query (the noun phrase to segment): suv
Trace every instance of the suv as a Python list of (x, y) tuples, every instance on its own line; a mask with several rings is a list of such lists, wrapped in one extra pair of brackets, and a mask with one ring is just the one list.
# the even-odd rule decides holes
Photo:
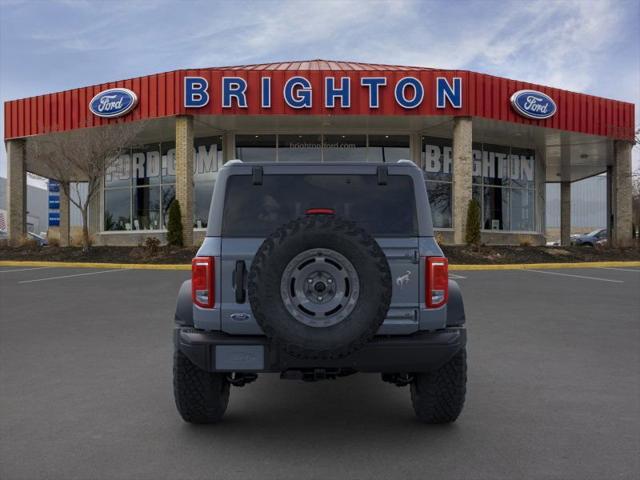
[(193, 423), (214, 423), (221, 419), (227, 407), (231, 385), (240, 387), (256, 379), (259, 373), (279, 373), (281, 378), (311, 381), (345, 376), (358, 372), (379, 372), (383, 380), (399, 386), (410, 385), (412, 403), (417, 417), (428, 424), (454, 422), (463, 408), (466, 388), (466, 337), (464, 308), (458, 284), (448, 279), (448, 263), (434, 238), (427, 192), (421, 169), (407, 159), (390, 164), (342, 163), (277, 163), (249, 164), (233, 159), (220, 170), (214, 190), (205, 239), (192, 263), (192, 279), (182, 283), (175, 312), (174, 392), (177, 409), (184, 420)]

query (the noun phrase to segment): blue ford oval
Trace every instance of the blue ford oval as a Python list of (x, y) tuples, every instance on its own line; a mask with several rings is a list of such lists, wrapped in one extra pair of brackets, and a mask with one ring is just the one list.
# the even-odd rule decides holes
[(514, 109), (522, 116), (533, 119), (546, 119), (551, 117), (557, 112), (557, 107), (553, 99), (544, 93), (532, 90), (521, 90), (515, 92), (511, 97), (511, 103)]
[(138, 101), (137, 96), (133, 91), (123, 88), (112, 88), (101, 92), (92, 98), (89, 104), (89, 108), (94, 115), (105, 118), (113, 118), (122, 116), (128, 113), (136, 106)]

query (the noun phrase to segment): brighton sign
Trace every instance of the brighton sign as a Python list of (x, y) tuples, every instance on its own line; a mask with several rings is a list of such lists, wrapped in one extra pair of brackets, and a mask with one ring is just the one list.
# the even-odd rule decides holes
[(89, 108), (94, 115), (104, 118), (114, 118), (124, 116), (136, 107), (138, 100), (137, 95), (131, 90), (124, 88), (112, 88), (101, 92), (93, 97), (89, 104)]
[[(425, 99), (425, 89), (423, 83), (417, 78), (410, 76), (401, 77), (391, 85), (388, 77), (361, 77), (357, 85), (352, 85), (352, 78), (343, 76), (339, 78), (330, 76), (323, 79), (322, 105), (326, 108), (350, 108), (352, 96), (357, 88), (367, 95), (369, 109), (376, 109), (380, 107), (384, 87), (391, 87), (396, 104), (405, 109), (413, 109), (419, 107)], [(311, 109), (316, 101), (311, 81), (303, 76), (295, 76), (286, 80), (282, 89), (282, 96), (286, 105), (294, 109)], [(220, 88), (220, 101), (222, 108), (248, 108), (249, 86), (247, 80), (241, 77), (222, 77)], [(184, 89), (183, 104), (185, 108), (202, 108), (209, 104), (212, 94), (207, 78), (196, 76), (185, 76), (184, 81)], [(437, 77), (435, 85), (436, 108), (445, 108), (449, 106), (462, 109), (462, 77), (455, 77), (450, 80), (444, 77)], [(259, 84), (259, 99), (261, 107), (267, 109), (272, 107), (272, 77), (261, 77)]]
[(510, 101), (515, 111), (526, 118), (542, 120), (552, 117), (557, 112), (557, 106), (551, 97), (541, 92), (533, 90), (519, 90), (512, 95)]

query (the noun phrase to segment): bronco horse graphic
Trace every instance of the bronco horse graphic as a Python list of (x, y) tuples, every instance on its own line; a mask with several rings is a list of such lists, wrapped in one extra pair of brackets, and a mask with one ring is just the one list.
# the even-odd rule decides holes
[(411, 273), (412, 272), (407, 270), (405, 274), (400, 276), (396, 278), (396, 284), (401, 287), (409, 283)]

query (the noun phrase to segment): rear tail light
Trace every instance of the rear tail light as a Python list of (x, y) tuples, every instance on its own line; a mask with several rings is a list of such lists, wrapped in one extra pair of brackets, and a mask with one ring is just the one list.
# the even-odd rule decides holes
[(307, 215), (335, 215), (335, 210), (328, 208), (310, 208), (305, 211), (306, 216)]
[(215, 261), (213, 257), (197, 257), (192, 260), (192, 300), (194, 304), (204, 308), (213, 308), (215, 301), (215, 284), (214, 271)]
[(437, 308), (447, 303), (448, 297), (448, 260), (443, 257), (426, 257), (426, 285), (425, 290), (426, 306), (429, 308)]

